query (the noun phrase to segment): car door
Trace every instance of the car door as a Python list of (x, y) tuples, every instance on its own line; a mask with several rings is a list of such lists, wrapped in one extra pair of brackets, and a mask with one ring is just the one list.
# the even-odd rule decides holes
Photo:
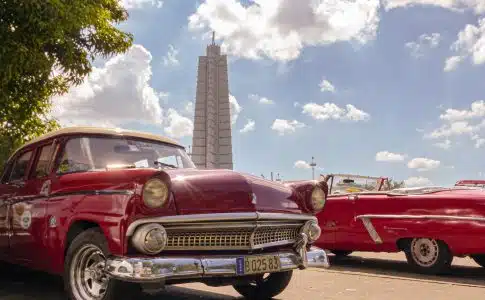
[(10, 240), (10, 246), (13, 258), (20, 263), (35, 268), (43, 269), (47, 267), (48, 255), (45, 245), (48, 225), (47, 217), (48, 193), (45, 191), (48, 190), (50, 181), (49, 176), (49, 170), (50, 162), (54, 147), (53, 143), (49, 142), (38, 147), (32, 150), (33, 161), (30, 170), (24, 173), (25, 182), (23, 188), (19, 189), (11, 203), (12, 223), (12, 232)]
[(14, 195), (16, 191), (16, 187), (12, 185), (7, 184), (10, 175), (11, 169), (11, 164), (9, 163), (5, 165), (4, 171), (0, 179), (0, 260), (9, 260), (10, 248), (10, 227), (9, 216), (10, 200)]
[[(359, 195), (355, 200), (355, 215), (359, 216), (371, 214), (391, 214), (395, 213), (395, 203), (400, 203), (397, 201), (390, 202), (385, 192), (381, 193), (377, 192), (375, 193), (364, 193)], [(382, 234), (380, 231), (380, 227), (376, 224), (375, 220), (371, 220), (372, 228), (367, 229), (362, 219), (356, 219), (352, 231), (352, 235), (358, 243), (358, 250), (365, 251), (377, 251), (382, 249), (382, 247), (386, 247), (386, 245), (373, 239), (369, 231), (370, 230)], [(392, 203), (392, 205), (388, 204)]]
[(335, 233), (335, 250), (352, 250), (354, 246), (355, 239), (353, 235), (353, 230), (355, 214), (355, 195), (351, 194), (346, 194), (344, 195), (332, 196), (332, 207), (333, 214), (328, 220), (329, 224), (333, 229)]

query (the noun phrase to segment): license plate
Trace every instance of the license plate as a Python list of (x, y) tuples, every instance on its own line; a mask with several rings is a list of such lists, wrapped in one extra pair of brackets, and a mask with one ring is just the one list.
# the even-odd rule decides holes
[(236, 273), (239, 275), (245, 275), (250, 274), (263, 273), (276, 272), (281, 270), (281, 268), (279, 256), (271, 255), (259, 255), (257, 256), (251, 256), (241, 257), (237, 258), (237, 264)]

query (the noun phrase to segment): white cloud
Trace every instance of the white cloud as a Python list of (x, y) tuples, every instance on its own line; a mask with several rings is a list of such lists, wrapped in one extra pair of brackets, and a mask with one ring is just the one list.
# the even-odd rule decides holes
[(235, 124), (240, 113), (242, 109), (237, 100), (234, 96), (230, 94), (229, 97), (230, 108), (231, 118), (231, 124), (233, 125)]
[(424, 138), (437, 139), (445, 139), (445, 141), (439, 142), (434, 145), (447, 149), (448, 149), (451, 143), (450, 138), (466, 135), (474, 142), (475, 148), (479, 148), (485, 145), (485, 139), (481, 138), (482, 132), (485, 127), (485, 101), (481, 100), (472, 103), (469, 109), (446, 109), (444, 113), (439, 116), (443, 123), (440, 127), (435, 129), (429, 133), (425, 134)]
[(427, 178), (423, 177), (409, 177), (408, 179), (404, 180), (406, 187), (411, 187), (430, 186), (434, 184)]
[(259, 101), (260, 103), (265, 104), (274, 104), (274, 101), (265, 97), (261, 97)]
[(251, 94), (250, 93), (249, 98), (254, 101), (258, 101), (261, 104), (274, 104), (274, 101), (266, 97), (260, 96), (255, 94)]
[(62, 126), (73, 125), (82, 125), (112, 127), (120, 127), (129, 122), (157, 125), (164, 128), (165, 133), (171, 137), (178, 138), (192, 135), (193, 125), (192, 120), (179, 114), (175, 109), (170, 108), (165, 115), (160, 105), (161, 97), (167, 97), (168, 93), (160, 93), (154, 90), (149, 84), (152, 73), (150, 64), (152, 59), (150, 52), (140, 45), (135, 44), (125, 53), (116, 56), (107, 61), (103, 67), (94, 69), (81, 85), (73, 87), (67, 94), (51, 98), (54, 106), (50, 114), (59, 120)]
[(441, 142), (438, 142), (434, 144), (435, 146), (446, 150), (450, 148), (451, 146), (451, 140), (447, 139)]
[(163, 112), (159, 102), (159, 94), (149, 84), (152, 73), (150, 63), (152, 59), (150, 52), (140, 45), (133, 45), (126, 53), (118, 55), (108, 60), (102, 68), (94, 68), (91, 74), (86, 78), (82, 84), (74, 86), (66, 95), (52, 97), (53, 107), (51, 114), (60, 121), (61, 125), (93, 125), (104, 124), (108, 126), (116, 126), (128, 122), (136, 122), (163, 125)]
[(467, 121), (458, 121), (443, 125), (439, 128), (434, 130), (429, 134), (425, 135), (425, 137), (432, 138), (447, 138), (452, 136), (456, 136), (466, 134), (471, 134), (479, 130), (481, 126), (474, 126), (470, 125)]
[(333, 86), (332, 83), (325, 79), (322, 79), (321, 83), (319, 85), (321, 91), (324, 92), (328, 92), (335, 93), (336, 88), (335, 90), (334, 84)]
[(358, 109), (354, 106), (350, 104), (346, 104), (346, 109), (341, 108), (333, 103), (325, 103), (322, 105), (315, 103), (308, 103), (303, 106), (302, 113), (306, 114), (317, 120), (327, 120), (332, 119), (336, 120), (359, 121), (366, 121), (370, 119), (370, 115), (363, 111)]
[(415, 57), (416, 58), (422, 57), (424, 54), (424, 49), (427, 48), (435, 48), (439, 45), (441, 37), (439, 33), (433, 33), (429, 35), (427, 34), (423, 34), (418, 37), (417, 41), (409, 42), (405, 44), (405, 47), (409, 48), (411, 52), (411, 55)]
[(342, 41), (355, 41), (363, 44), (375, 38), (378, 27), (380, 0), (343, 0), (339, 1), (331, 0), (318, 1), (310, 0), (299, 0), (298, 5), (294, 5), (294, 0), (255, 0), (243, 5), (240, 1), (232, 0), (208, 0), (198, 6), (196, 12), (189, 17), (189, 26), (190, 30), (216, 31), (217, 35), (224, 40), (222, 45), (225, 51), (231, 54), (251, 59), (258, 59), (265, 57), (281, 61), (286, 61), (298, 58), (303, 47), (330, 44)]
[(177, 58), (178, 53), (179, 51), (172, 46), (174, 45), (169, 45), (169, 49), (167, 53), (163, 58), (163, 64), (166, 66), (175, 66), (179, 65), (179, 61)]
[(485, 139), (475, 134), (474, 136), (473, 134), (471, 138), (474, 142), (475, 140), (475, 148), (481, 148), (485, 143)]
[(271, 129), (275, 130), (279, 135), (283, 135), (296, 132), (296, 129), (305, 127), (305, 124), (300, 122), (296, 120), (288, 121), (290, 120), (279, 119), (275, 119), (271, 127)]
[(296, 100), (293, 104), (294, 107), (298, 107), (302, 105), (298, 102)]
[(163, 1), (157, 0), (119, 0), (123, 6), (127, 9), (136, 9), (148, 7), (152, 7), (161, 8), (163, 5)]
[(422, 171), (428, 171), (439, 167), (440, 165), (440, 161), (430, 159), (421, 157), (419, 158), (415, 158), (409, 161), (407, 165), (409, 169), (416, 169), (421, 172)]
[(255, 122), (254, 120), (248, 119), (246, 124), (244, 126), (240, 131), (241, 133), (245, 133), (256, 130), (255, 129)]
[(164, 129), (166, 134), (172, 137), (177, 138), (181, 138), (185, 136), (192, 136), (193, 130), (193, 121), (187, 117), (181, 116), (175, 109), (168, 109), (167, 118), (168, 126)]
[[(458, 65), (467, 57), (471, 57), (471, 61), (476, 65), (479, 65), (485, 63), (485, 17), (479, 20), (477, 25), (467, 24), (463, 30), (459, 32), (457, 40), (452, 44), (451, 49), (453, 51), (457, 54), (447, 59), (444, 67), (445, 71), (451, 71), (457, 68)], [(485, 1), (482, 1), (483, 8), (485, 13)]]
[(480, 101), (476, 101), (471, 104), (470, 109), (470, 110), (447, 109), (444, 114), (440, 115), (440, 119), (448, 121), (461, 121), (463, 120), (484, 117), (485, 115), (485, 101), (481, 100)]
[(184, 108), (184, 113), (188, 116), (192, 118), (194, 117), (195, 111), (194, 102), (190, 101), (188, 102), (187, 102)]
[(403, 154), (392, 153), (388, 151), (379, 151), (381, 152), (377, 152), (375, 157), (376, 161), (387, 162), (394, 162), (403, 161), (407, 155)]
[(310, 169), (311, 167), (309, 163), (305, 161), (301, 160), (299, 160), (295, 162), (294, 165), (295, 168), (306, 169)]
[(442, 69), (446, 72), (449, 72), (455, 70), (464, 58), (463, 56), (452, 56), (446, 59), (444, 69)]
[(485, 2), (482, 0), (383, 0), (383, 5), (387, 11), (388, 10), (401, 7), (421, 5), (430, 6), (435, 6), (458, 11), (468, 10), (473, 10), (476, 14), (480, 14), (485, 12)]

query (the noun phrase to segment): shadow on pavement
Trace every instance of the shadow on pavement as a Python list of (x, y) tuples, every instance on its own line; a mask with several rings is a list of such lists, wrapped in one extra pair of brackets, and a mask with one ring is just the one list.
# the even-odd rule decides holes
[[(373, 258), (364, 258), (355, 254), (345, 258), (337, 258), (333, 255), (329, 255), (332, 267), (322, 272), (344, 273), (350, 275), (384, 277), (405, 280), (419, 281), (485, 288), (485, 268), (469, 266), (453, 265), (450, 274), (438, 276), (423, 275), (414, 273), (405, 261)], [(58, 277), (5, 264), (0, 264), (0, 300), (59, 300), (64, 299), (62, 280)], [(218, 300), (241, 299), (217, 293), (191, 289), (179, 286), (169, 286), (166, 291), (153, 295), (147, 295), (137, 300), (167, 299), (180, 300)]]
[(338, 258), (330, 254), (329, 257), (332, 268), (327, 271), (344, 272), (348, 274), (371, 276), (377, 276), (393, 278), (404, 280), (425, 281), (431, 281), (435, 283), (451, 284), (458, 285), (485, 288), (485, 268), (480, 267), (456, 265), (452, 265), (451, 271), (447, 274), (437, 276), (433, 275), (427, 275), (419, 274), (413, 271), (406, 261), (393, 260), (373, 258), (366, 258), (356, 255), (351, 255), (347, 257)]
[[(0, 264), (0, 300), (66, 300), (63, 290), (63, 284), (61, 278), (56, 276), (48, 275), (44, 273), (32, 271), (22, 268), (5, 264)], [(197, 290), (176, 286), (168, 286), (166, 291), (153, 295), (146, 295), (136, 300), (172, 299), (175, 300), (218, 300), (241, 299), (233, 297), (211, 292)]]

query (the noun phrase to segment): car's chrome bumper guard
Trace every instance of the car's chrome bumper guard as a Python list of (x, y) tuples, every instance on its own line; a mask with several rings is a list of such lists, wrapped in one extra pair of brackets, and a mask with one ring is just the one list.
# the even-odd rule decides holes
[[(208, 277), (231, 277), (245, 275), (238, 272), (238, 259), (245, 256), (237, 255), (215, 256), (193, 257), (184, 257), (174, 256), (147, 258), (121, 257), (110, 258), (107, 260), (105, 270), (108, 276), (119, 280), (133, 282), (152, 282), (163, 281), (169, 279), (180, 279)], [(327, 255), (325, 251), (316, 247), (312, 247), (309, 251), (304, 250), (269, 253), (265, 253), (265, 255), (275, 255), (279, 256), (281, 265), (281, 271), (285, 271), (294, 269), (317, 268), (329, 268), (329, 263)]]

